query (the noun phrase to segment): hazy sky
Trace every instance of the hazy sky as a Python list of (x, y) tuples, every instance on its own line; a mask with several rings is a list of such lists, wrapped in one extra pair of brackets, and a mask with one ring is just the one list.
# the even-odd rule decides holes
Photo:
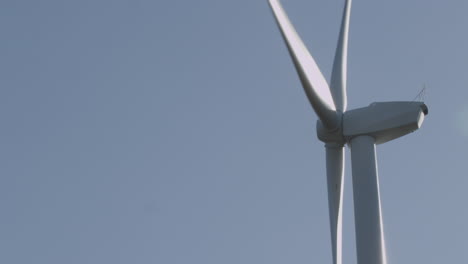
[[(242, 0), (233, 1), (67, 0), (2, 0), (0, 4), (0, 122), (0, 263), (17, 264), (149, 263), (164, 264), (241, 264), (331, 263), (331, 255), (323, 142), (317, 141), (315, 129), (316, 117), (307, 101), (266, 1)], [(382, 1), (354, 0), (351, 18), (348, 87), (349, 109), (365, 106), (376, 101), (413, 100), (425, 82), (429, 113), (420, 131), (377, 147), (384, 222), (389, 263), (468, 263), (467, 192), (468, 178), (466, 173), (468, 138), (468, 1), (404, 0)], [(283, 0), (284, 7), (327, 78), (330, 74), (344, 0)], [(347, 151), (344, 221), (344, 264), (356, 263), (349, 155)]]

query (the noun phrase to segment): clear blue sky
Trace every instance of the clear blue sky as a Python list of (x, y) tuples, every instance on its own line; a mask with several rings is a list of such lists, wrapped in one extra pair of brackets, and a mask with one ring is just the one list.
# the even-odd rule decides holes
[[(331, 263), (331, 257), (323, 144), (315, 138), (315, 115), (306, 99), (266, 1), (239, 0), (172, 1), (124, 0), (39, 1), (3, 0), (0, 4), (0, 121), (0, 263), (72, 264), (76, 263), (239, 264)], [(354, 0), (351, 19), (348, 89), (349, 109), (364, 106), (375, 101), (412, 100), (426, 82), (429, 113), (420, 131), (378, 147), (381, 193), (389, 263), (468, 263), (467, 193), (468, 103), (468, 1), (404, 0), (382, 1)], [(283, 0), (283, 5), (326, 76), (330, 73), (344, 0)], [(356, 263), (349, 158), (346, 165), (344, 227), (344, 263)]]

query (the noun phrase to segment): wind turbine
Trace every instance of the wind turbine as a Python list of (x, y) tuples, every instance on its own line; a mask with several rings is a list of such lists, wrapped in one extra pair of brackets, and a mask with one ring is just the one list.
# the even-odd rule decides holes
[(347, 69), (347, 55), (349, 24), (351, 5), (352, 0), (346, 0), (332, 72), (330, 86), (292, 25), (278, 0), (268, 0), (306, 94), (313, 108), (319, 119), (317, 123), (317, 137), (325, 143), (329, 210), (333, 261), (336, 264), (342, 264), (342, 215), (344, 160), (344, 145), (348, 145), (351, 150), (352, 178), (353, 186), (356, 238), (357, 259), (359, 264), (386, 264), (385, 244), (382, 219), (376, 156), (376, 144), (381, 144), (408, 134), (420, 128), (428, 109), (424, 102), (376, 102), (364, 107), (347, 111), (346, 81)]

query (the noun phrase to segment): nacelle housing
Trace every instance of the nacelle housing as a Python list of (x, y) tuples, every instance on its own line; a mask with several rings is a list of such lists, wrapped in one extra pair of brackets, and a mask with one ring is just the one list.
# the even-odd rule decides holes
[(410, 133), (420, 128), (425, 116), (428, 114), (428, 107), (422, 102), (375, 102), (366, 107), (352, 110), (345, 113), (343, 117), (343, 135), (348, 142), (352, 138), (361, 135), (368, 135), (374, 137), (377, 145), (400, 137)]

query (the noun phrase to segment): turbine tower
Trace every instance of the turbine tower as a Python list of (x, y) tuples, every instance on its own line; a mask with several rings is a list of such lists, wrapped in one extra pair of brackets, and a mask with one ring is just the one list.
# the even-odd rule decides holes
[(374, 102), (368, 106), (347, 111), (346, 79), (347, 73), (347, 55), (349, 24), (351, 5), (352, 0), (345, 0), (342, 22), (329, 86), (320, 70), (292, 25), (278, 0), (268, 0), (273, 13), (306, 94), (313, 108), (319, 119), (317, 123), (317, 137), (325, 143), (329, 210), (333, 263), (342, 264), (342, 215), (344, 160), (344, 146), (347, 144), (351, 150), (352, 178), (353, 186), (356, 238), (357, 259), (359, 264), (386, 264), (386, 258), (379, 189), (379, 185), (375, 146), (408, 134), (420, 128), (428, 109), (424, 102)]

